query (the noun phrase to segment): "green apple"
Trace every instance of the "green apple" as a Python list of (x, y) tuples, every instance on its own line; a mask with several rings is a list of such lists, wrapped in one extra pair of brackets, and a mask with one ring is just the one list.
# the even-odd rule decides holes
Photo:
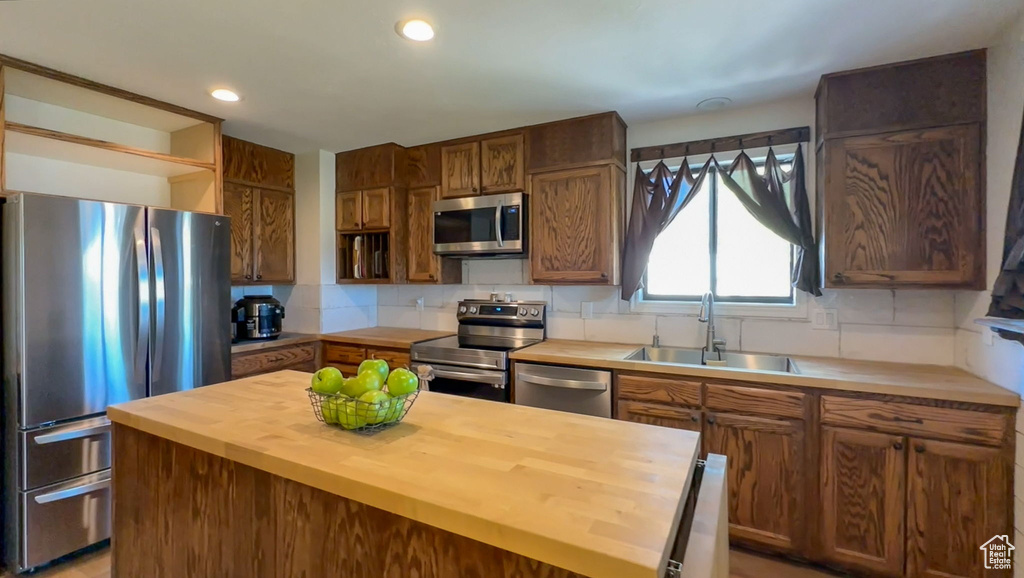
[(361, 395), (358, 399), (362, 403), (358, 404), (361, 418), (362, 416), (369, 425), (378, 424), (384, 421), (391, 407), (391, 399), (386, 392), (378, 390), (369, 390)]
[(417, 390), (419, 382), (418, 377), (408, 369), (400, 368), (392, 371), (387, 380), (387, 390), (389, 394), (395, 397), (405, 395)]
[(360, 374), (366, 371), (374, 371), (380, 375), (382, 382), (387, 379), (390, 370), (387, 361), (379, 359), (368, 359), (361, 362), (356, 373)]
[(337, 411), (337, 422), (344, 428), (350, 430), (359, 428), (366, 425), (366, 421), (364, 417), (360, 416), (355, 400), (348, 400), (344, 401), (340, 401)]
[(342, 387), (341, 393), (356, 398), (368, 391), (381, 389), (383, 384), (382, 380), (377, 372), (373, 371), (366, 371), (353, 378), (346, 379)]
[(329, 424), (338, 424), (338, 404), (340, 400), (333, 398), (326, 398), (321, 400), (321, 411), (325, 422)]
[(335, 394), (341, 392), (343, 381), (343, 375), (339, 369), (332, 367), (326, 367), (320, 369), (313, 374), (311, 386), (314, 391), (321, 394)]
[(397, 421), (402, 415), (405, 404), (405, 399), (393, 398), (390, 400), (388, 408), (385, 413), (383, 422), (387, 423)]

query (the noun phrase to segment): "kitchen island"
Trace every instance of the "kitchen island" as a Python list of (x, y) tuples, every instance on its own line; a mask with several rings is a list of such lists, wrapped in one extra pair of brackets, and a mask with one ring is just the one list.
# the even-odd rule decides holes
[(368, 437), (316, 422), (305, 392), (310, 374), (284, 371), (110, 407), (108, 414), (114, 425), (113, 499), (114, 503), (113, 570), (117, 576), (373, 576), (526, 576), (661, 577), (671, 559), (683, 559), (682, 576), (698, 578), (727, 575), (724, 458), (714, 457), (698, 465), (699, 435), (691, 432), (423, 392), (402, 424)]

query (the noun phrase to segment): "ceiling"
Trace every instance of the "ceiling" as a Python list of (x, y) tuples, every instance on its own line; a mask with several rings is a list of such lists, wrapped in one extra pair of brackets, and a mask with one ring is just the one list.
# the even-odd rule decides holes
[[(300, 153), (317, 148), (338, 151), (390, 141), (411, 145), (615, 109), (631, 124), (695, 113), (695, 104), (706, 97), (727, 96), (740, 106), (797, 95), (810, 97), (821, 73), (985, 46), (1021, 8), (1021, 0), (731, 0), (681, 2), (676, 0), (37, 0), (0, 1), (0, 52), (225, 118), (225, 133)], [(436, 25), (436, 40), (422, 45), (401, 39), (393, 32), (397, 20), (421, 16)], [(243, 102), (225, 105), (210, 98), (207, 91), (223, 85), (242, 93)]]

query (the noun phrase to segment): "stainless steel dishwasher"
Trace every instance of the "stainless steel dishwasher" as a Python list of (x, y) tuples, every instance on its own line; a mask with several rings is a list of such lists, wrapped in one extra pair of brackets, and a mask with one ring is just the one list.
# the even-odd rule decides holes
[(611, 418), (612, 403), (611, 386), (612, 373), (608, 371), (521, 363), (516, 363), (514, 374), (514, 396), (516, 404)]

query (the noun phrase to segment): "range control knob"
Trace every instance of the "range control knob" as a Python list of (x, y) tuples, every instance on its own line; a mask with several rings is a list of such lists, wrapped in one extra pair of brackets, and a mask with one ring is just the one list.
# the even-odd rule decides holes
[(527, 310), (524, 308), (520, 308), (518, 311), (519, 315), (522, 316), (526, 316), (527, 314)]
[(466, 306), (460, 306), (458, 310), (459, 313), (461, 314), (465, 314), (467, 310)]
[(472, 314), (476, 314), (477, 312), (478, 311), (476, 306), (471, 306), (469, 309), (469, 313)]
[(534, 308), (530, 310), (530, 315), (535, 317), (539, 315), (539, 310), (535, 308)]

